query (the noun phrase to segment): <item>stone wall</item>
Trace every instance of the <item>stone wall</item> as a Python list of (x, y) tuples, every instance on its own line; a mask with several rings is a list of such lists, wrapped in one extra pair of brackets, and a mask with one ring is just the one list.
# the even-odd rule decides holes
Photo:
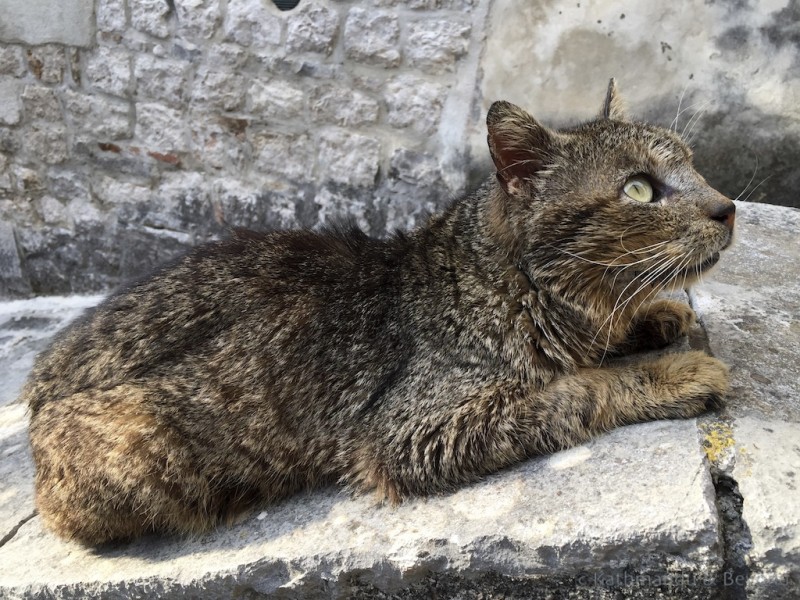
[[(197, 243), (225, 234), (226, 226), (267, 227), (315, 227), (345, 213), (374, 235), (412, 226), (423, 212), (434, 210), (465, 187), (463, 144), (451, 143), (452, 129), (464, 132), (471, 94), (462, 95), (455, 82), (476, 80), (479, 27), (474, 27), (482, 12), (472, 0), (372, 0), (368, 3), (302, 0), (295, 9), (281, 13), (269, 0), (99, 0), (88, 15), (97, 31), (79, 48), (67, 30), (61, 43), (38, 44), (55, 38), (37, 25), (48, 13), (39, 1), (39, 12), (21, 9), (15, 15), (21, 26), (0, 25), (0, 34), (15, 43), (0, 43), (0, 268), (5, 294), (58, 293), (103, 288), (143, 272)], [(55, 12), (77, 14), (86, 2), (59, 2)]]
[(630, 6), (620, 0), (521, 3), (505, 0), (302, 0), (295, 8), (282, 13), (271, 0), (5, 0), (0, 18), (0, 297), (104, 290), (137, 275), (203, 241), (224, 235), (227, 227), (316, 227), (345, 214), (375, 236), (410, 226), (466, 189), (489, 170), (483, 119), (490, 101), (505, 98), (523, 105), (547, 123), (556, 125), (591, 117), (598, 109), (608, 77), (616, 76), (633, 113), (669, 126), (681, 106), (677, 127), (693, 140), (698, 168), (725, 194), (746, 196), (767, 177), (748, 199), (799, 206), (800, 108), (796, 104), (800, 59), (795, 32), (800, 12), (794, 0), (752, 0), (746, 4), (695, 0), (679, 10), (670, 4)]

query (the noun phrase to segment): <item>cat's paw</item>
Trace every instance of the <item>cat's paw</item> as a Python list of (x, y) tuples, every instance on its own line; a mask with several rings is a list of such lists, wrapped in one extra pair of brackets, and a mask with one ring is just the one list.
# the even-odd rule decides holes
[(668, 418), (693, 417), (721, 407), (723, 399), (729, 389), (729, 374), (728, 367), (720, 361), (699, 351), (665, 355), (647, 366), (659, 400), (659, 408), (663, 410)]
[(633, 327), (632, 336), (637, 347), (644, 349), (651, 349), (663, 347), (686, 335), (696, 320), (696, 315), (692, 308), (684, 303), (668, 299), (658, 299), (650, 304), (638, 314)]

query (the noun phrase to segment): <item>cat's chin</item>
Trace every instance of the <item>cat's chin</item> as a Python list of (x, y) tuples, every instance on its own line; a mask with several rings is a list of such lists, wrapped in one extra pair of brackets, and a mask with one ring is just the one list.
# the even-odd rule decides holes
[(686, 267), (676, 274), (668, 288), (673, 290), (686, 288), (696, 282), (702, 274), (713, 268), (718, 262), (720, 258), (720, 252), (716, 252), (701, 262)]

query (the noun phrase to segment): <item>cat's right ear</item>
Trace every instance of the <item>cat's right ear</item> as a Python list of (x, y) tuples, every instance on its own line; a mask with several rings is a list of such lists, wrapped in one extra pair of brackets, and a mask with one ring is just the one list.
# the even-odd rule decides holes
[(492, 104), (487, 115), (488, 143), (492, 159), (497, 169), (497, 179), (504, 191), (512, 195), (518, 194), (522, 182), (533, 178), (537, 173), (546, 169), (553, 145), (553, 137), (550, 131), (539, 123), (524, 110), (506, 101), (497, 101)]

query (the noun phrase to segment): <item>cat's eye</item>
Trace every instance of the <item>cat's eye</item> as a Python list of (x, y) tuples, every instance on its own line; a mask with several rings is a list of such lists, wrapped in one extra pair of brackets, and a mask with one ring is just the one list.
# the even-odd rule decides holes
[(653, 186), (644, 177), (636, 176), (628, 179), (623, 188), (623, 192), (630, 198), (636, 201), (644, 203), (652, 201), (654, 196)]

